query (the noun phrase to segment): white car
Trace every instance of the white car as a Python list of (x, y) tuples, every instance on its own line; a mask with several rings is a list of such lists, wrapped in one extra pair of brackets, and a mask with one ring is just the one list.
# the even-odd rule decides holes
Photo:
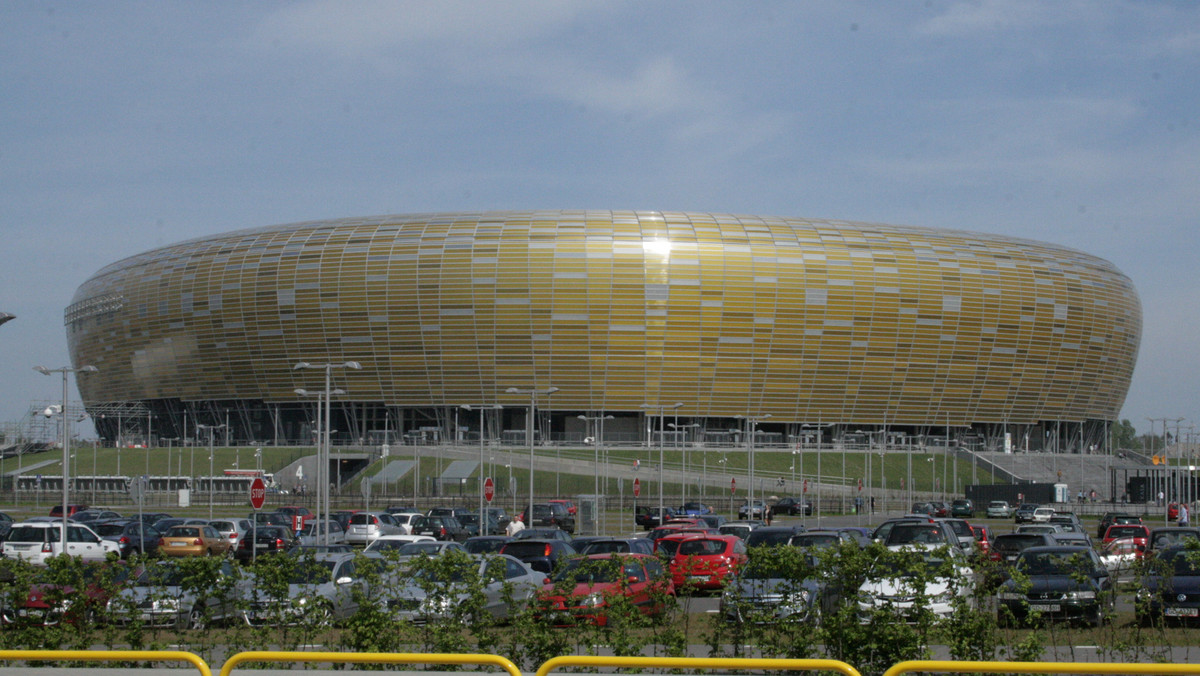
[(368, 545), (365, 549), (366, 552), (382, 552), (390, 550), (396, 550), (407, 544), (418, 542), (438, 542), (434, 537), (423, 535), (384, 535), (377, 538)]
[(910, 544), (889, 546), (889, 552), (912, 552), (920, 556), (930, 576), (926, 578), (923, 590), (915, 587), (921, 580), (900, 571), (888, 572), (887, 566), (882, 567), (881, 574), (869, 577), (858, 590), (859, 622), (869, 623), (876, 610), (892, 609), (908, 617), (917, 607), (919, 597), (924, 596), (924, 607), (938, 619), (946, 619), (954, 613), (956, 598), (969, 602), (974, 590), (974, 576), (960, 550), (956, 547)]
[(404, 529), (396, 523), (392, 515), (386, 512), (371, 511), (355, 512), (350, 518), (346, 532), (345, 539), (347, 544), (364, 547), (383, 535), (397, 535), (404, 534)]
[[(13, 525), (3, 545), (4, 557), (24, 559), (36, 565), (45, 566), (49, 558), (65, 553), (61, 541), (62, 524), (61, 520), (52, 522), (22, 522)], [(86, 561), (105, 561), (109, 553), (120, 556), (120, 545), (114, 541), (104, 540), (86, 525), (68, 521), (66, 554), (79, 557)]]
[(1040, 507), (1035, 509), (1032, 515), (1032, 519), (1034, 523), (1049, 523), (1051, 519), (1055, 514), (1055, 510), (1053, 508), (1045, 507)]
[(412, 528), (413, 520), (424, 515), (422, 513), (413, 511), (414, 512), (398, 512), (393, 514), (393, 519), (398, 525), (402, 527), (405, 534), (411, 534)]

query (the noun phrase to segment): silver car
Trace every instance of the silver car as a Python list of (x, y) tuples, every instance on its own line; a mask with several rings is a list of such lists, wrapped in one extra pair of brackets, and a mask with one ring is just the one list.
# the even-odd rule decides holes
[(308, 546), (320, 544), (325, 544), (325, 532), (328, 531), (328, 545), (347, 544), (346, 533), (341, 524), (335, 520), (320, 522), (314, 519), (306, 523), (300, 533), (299, 538), (301, 545)]
[[(483, 597), (480, 611), (496, 619), (507, 619), (517, 612), (543, 587), (546, 577), (512, 556), (501, 554), (470, 555), (453, 552), (431, 565), (426, 566), (418, 564), (411, 570), (411, 577), (388, 597), (387, 605), (395, 618), (420, 623), (436, 620), (451, 620), (469, 604), (471, 589), (478, 585)], [(471, 618), (458, 618), (468, 622)]]
[(406, 534), (404, 528), (397, 524), (390, 513), (379, 511), (364, 511), (353, 514), (349, 520), (345, 538), (348, 544), (364, 547), (382, 535), (395, 535)]
[(250, 533), (252, 525), (248, 519), (240, 518), (229, 518), (227, 519), (215, 519), (208, 522), (222, 537), (230, 542), (231, 546), (231, 551), (236, 550), (243, 538)]
[(125, 624), (137, 621), (148, 627), (173, 627), (177, 629), (203, 629), (211, 623), (239, 618), (236, 600), (242, 596), (249, 582), (229, 560), (220, 563), (218, 587), (230, 589), (229, 594), (206, 594), (201, 597), (185, 583), (186, 572), (174, 561), (153, 562), (147, 565), (131, 585), (122, 589), (108, 601), (109, 616), (116, 622)]
[(245, 621), (252, 625), (291, 625), (309, 621), (323, 626), (347, 619), (358, 611), (357, 589), (369, 595), (366, 581), (358, 572), (355, 554), (318, 553), (310, 557), (303, 557), (298, 560), (291, 576), (285, 596), (275, 599), (257, 585), (249, 589), (243, 614)]

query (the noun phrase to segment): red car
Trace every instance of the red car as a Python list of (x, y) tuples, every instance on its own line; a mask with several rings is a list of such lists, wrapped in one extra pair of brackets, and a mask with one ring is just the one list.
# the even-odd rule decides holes
[(672, 580), (659, 559), (653, 555), (622, 553), (607, 553), (572, 559), (554, 575), (551, 584), (546, 587), (541, 596), (544, 611), (552, 615), (557, 624), (568, 624), (582, 621), (602, 626), (609, 624), (609, 611), (620, 599), (645, 615), (656, 615), (664, 612), (667, 599), (674, 595)]
[(1101, 544), (1106, 544), (1119, 538), (1129, 537), (1133, 538), (1135, 545), (1144, 549), (1148, 546), (1150, 534), (1148, 527), (1143, 525), (1127, 524), (1115, 524), (1107, 528)]
[(989, 556), (990, 550), (990, 528), (986, 525), (972, 525), (971, 528), (981, 556)]
[(49, 571), (41, 571), (30, 586), (25, 603), (17, 609), (6, 604), (0, 607), (0, 625), (53, 626), (62, 623), (74, 625), (85, 623), (89, 617), (100, 611), (114, 594), (140, 575), (142, 568), (129, 566), (124, 562), (111, 563), (87, 564), (79, 571), (78, 581), (84, 586), (81, 594), (76, 587), (49, 581), (54, 575)]
[(567, 509), (569, 514), (572, 516), (577, 516), (577, 507), (571, 500), (563, 499), (551, 499), (546, 502), (552, 503), (556, 503), (564, 505)]
[[(747, 560), (747, 548), (745, 542), (735, 535), (682, 535), (670, 561), (670, 568), (674, 584), (677, 589), (685, 586), (697, 589), (709, 590), (720, 589), (724, 584), (726, 578), (735, 573)], [(659, 543), (667, 542), (668, 538)]]
[(1167, 505), (1167, 519), (1171, 521), (1177, 520), (1179, 515), (1179, 504), (1175, 502), (1172, 502)]

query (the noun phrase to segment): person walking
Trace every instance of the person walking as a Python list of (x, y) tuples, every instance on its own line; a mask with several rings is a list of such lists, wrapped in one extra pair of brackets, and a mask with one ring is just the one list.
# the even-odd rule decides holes
[(1179, 505), (1178, 518), (1178, 526), (1183, 527), (1189, 526), (1189, 512), (1187, 503), (1182, 503)]
[(525, 528), (523, 523), (519, 516), (513, 518), (506, 527), (506, 536), (513, 537), (520, 532)]

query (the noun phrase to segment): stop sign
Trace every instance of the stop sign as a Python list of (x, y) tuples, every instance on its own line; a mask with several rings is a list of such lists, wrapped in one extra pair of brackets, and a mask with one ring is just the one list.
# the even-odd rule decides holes
[(634, 497), (638, 497), (640, 494), (640, 479), (635, 477), (633, 484), (633, 491)]
[(261, 509), (265, 503), (266, 489), (265, 483), (261, 477), (255, 477), (252, 481), (250, 487), (250, 500), (252, 507), (256, 510)]
[(735, 493), (736, 493), (736, 478), (731, 478), (731, 495)]
[(484, 482), (483, 488), (484, 492), (483, 494), (485, 499), (488, 503), (492, 502), (494, 497), (494, 482), (491, 477), (487, 477)]

